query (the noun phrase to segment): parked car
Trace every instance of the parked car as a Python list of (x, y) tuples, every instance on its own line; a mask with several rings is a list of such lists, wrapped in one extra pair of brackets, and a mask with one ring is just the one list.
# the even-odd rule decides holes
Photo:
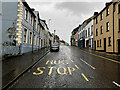
[(59, 44), (60, 43), (56, 42), (52, 44), (50, 48), (50, 51), (59, 51)]

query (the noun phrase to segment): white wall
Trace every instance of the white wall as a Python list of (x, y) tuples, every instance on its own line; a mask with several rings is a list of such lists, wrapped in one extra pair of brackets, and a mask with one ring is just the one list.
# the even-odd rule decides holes
[[(94, 20), (93, 19), (86, 25), (85, 30), (87, 30), (87, 37), (85, 39), (85, 48), (86, 46), (86, 41), (90, 39), (92, 40), (92, 39), (94, 35)], [(93, 24), (93, 34), (91, 36), (92, 29), (91, 31), (91, 27)], [(90, 28), (90, 36), (88, 36), (88, 28)], [(91, 40), (91, 47), (92, 49), (92, 44), (93, 44)], [(86, 34), (85, 35), (86, 37)]]
[[(0, 15), (0, 57), (2, 54), (2, 15)], [(0, 14), (2, 14), (2, 3), (0, 1)]]

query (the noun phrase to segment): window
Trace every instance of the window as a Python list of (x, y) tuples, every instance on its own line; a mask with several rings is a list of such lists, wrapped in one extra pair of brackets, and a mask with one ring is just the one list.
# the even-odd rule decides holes
[(117, 32), (120, 32), (120, 18), (119, 21), (119, 31)]
[(107, 17), (109, 14), (109, 6), (106, 11), (107, 16), (106, 14)]
[(99, 40), (97, 40), (97, 47), (99, 47)]
[(101, 26), (101, 34), (103, 34), (103, 26)]
[(30, 32), (29, 43), (30, 44), (32, 44), (32, 32)]
[(111, 37), (109, 37), (108, 40), (108, 46), (111, 46)]
[(91, 27), (91, 35), (93, 35), (93, 24)]
[(97, 16), (96, 18), (96, 25), (98, 23)]
[(103, 20), (103, 13), (101, 13), (101, 20)]
[(35, 21), (35, 24), (34, 27), (36, 31), (36, 19)]
[(25, 20), (29, 21), (28, 20), (28, 11), (29, 10), (25, 9)]
[(96, 29), (96, 36), (98, 36), (98, 29)]
[(38, 23), (37, 28), (38, 34), (39, 32), (39, 25)]
[(33, 16), (31, 14), (30, 20), (30, 24), (33, 25)]
[(100, 40), (100, 48), (101, 46), (101, 38)]
[(81, 32), (80, 35), (80, 40), (82, 36), (81, 37)]
[(36, 45), (36, 36), (34, 34), (34, 45)]
[(27, 43), (27, 29), (24, 29), (23, 41), (25, 43)]
[(109, 22), (107, 22), (106, 25), (107, 33), (109, 30)]
[(37, 37), (37, 46), (39, 46), (39, 37)]
[(90, 36), (90, 28), (88, 28), (88, 36)]
[(87, 37), (87, 29), (86, 31), (86, 39)]
[(120, 3), (118, 6), (118, 13), (120, 13)]

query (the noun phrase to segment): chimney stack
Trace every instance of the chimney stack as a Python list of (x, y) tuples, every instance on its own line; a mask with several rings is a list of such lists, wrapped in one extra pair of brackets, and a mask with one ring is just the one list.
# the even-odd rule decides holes
[(106, 7), (109, 6), (110, 2), (107, 2), (106, 5)]
[(94, 16), (98, 14), (98, 12), (94, 12)]
[(35, 9), (33, 8), (30, 9), (33, 11), (35, 11)]

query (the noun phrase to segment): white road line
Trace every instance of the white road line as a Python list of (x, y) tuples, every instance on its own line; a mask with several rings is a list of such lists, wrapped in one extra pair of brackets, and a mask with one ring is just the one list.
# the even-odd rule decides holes
[(93, 69), (95, 70), (95, 67), (92, 66), (82, 59), (80, 57), (80, 60), (89, 66)]
[(120, 85), (114, 81), (113, 80), (113, 84), (114, 84), (119, 87), (120, 87)]

